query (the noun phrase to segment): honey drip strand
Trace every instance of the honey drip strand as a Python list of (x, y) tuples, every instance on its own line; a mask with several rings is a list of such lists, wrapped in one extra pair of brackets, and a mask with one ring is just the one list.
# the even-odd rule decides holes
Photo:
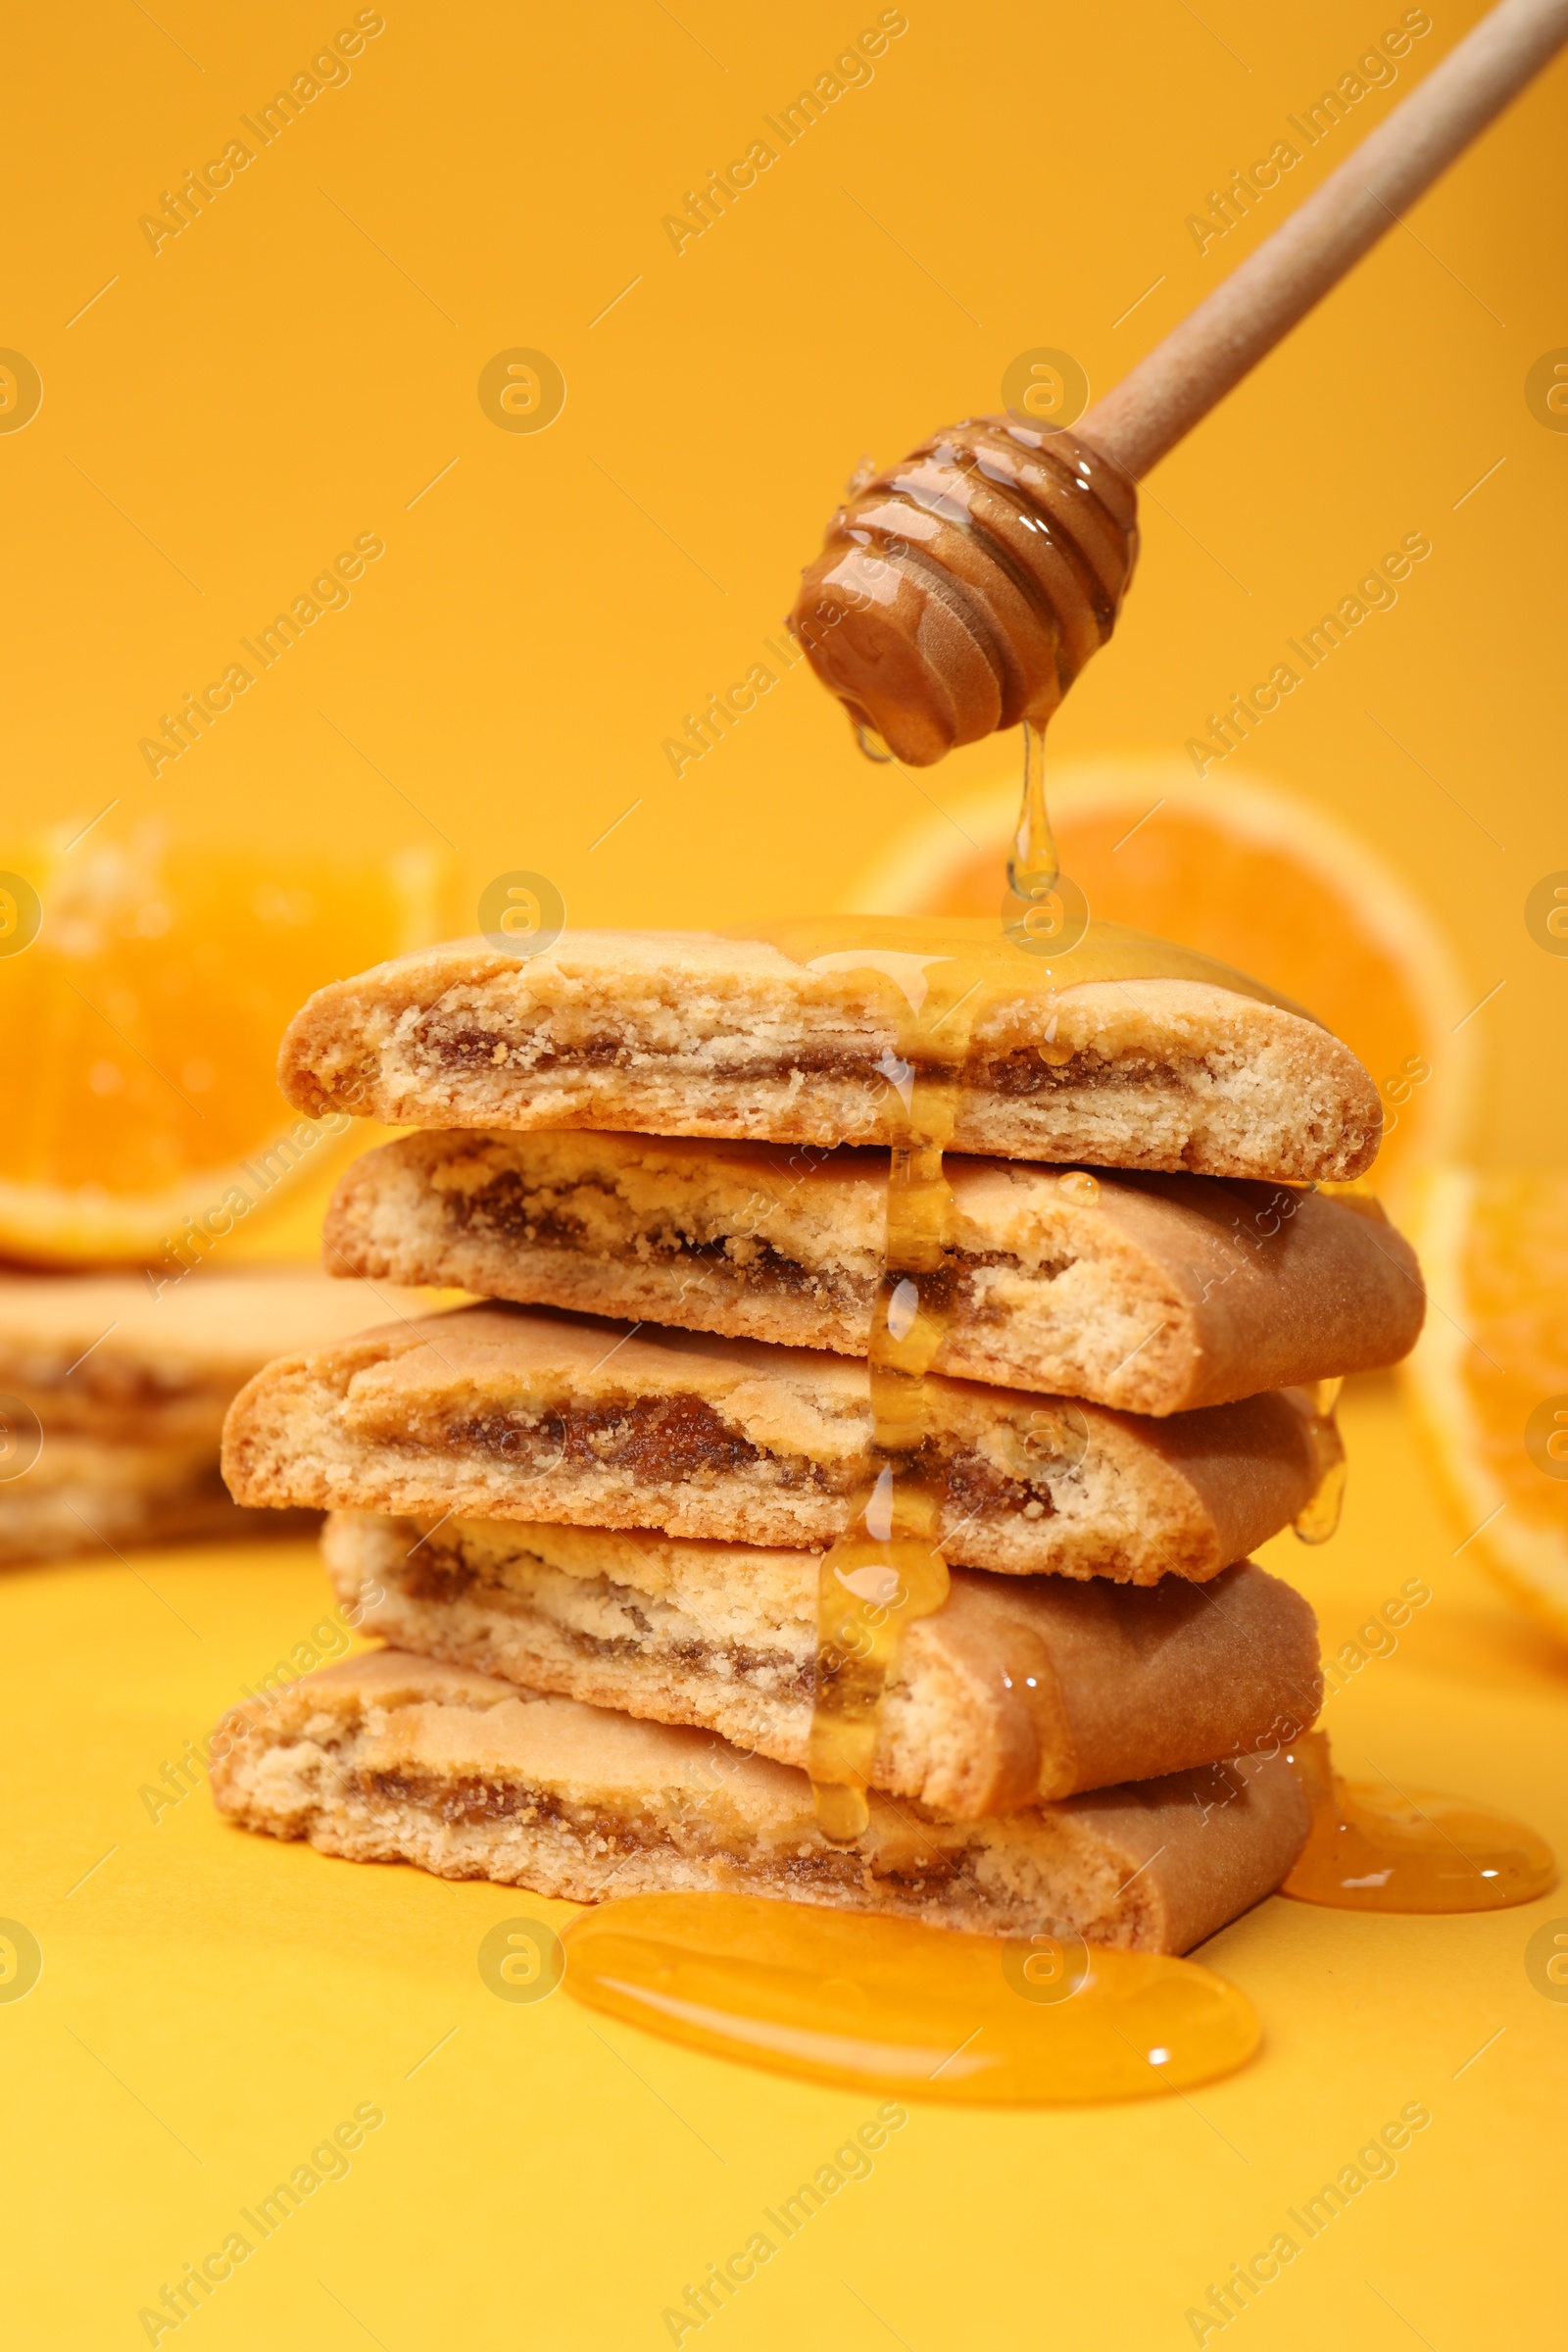
[(883, 1269), (872, 1310), (868, 1348), (873, 1478), (858, 1499), (851, 1529), (823, 1555), (819, 1575), (815, 1697), (807, 1757), (820, 1828), (835, 1842), (852, 1842), (863, 1835), (882, 1693), (895, 1663), (905, 1620), (933, 1613), (948, 1598), (949, 1573), (940, 1549), (942, 1491), (924, 1457), (929, 1442), (927, 1374), (946, 1333), (952, 1305), (952, 1196), (942, 1158), (955, 1127), (957, 1092), (981, 985), (956, 957), (906, 983), (896, 1061), (885, 1074), (903, 1108), (905, 1135), (890, 1151)]
[(1022, 722), (1024, 769), (1020, 813), (1007, 865), (1008, 884), (1016, 899), (1029, 902), (1041, 900), (1053, 891), (1059, 878), (1059, 861), (1047, 805), (1044, 774), (1045, 729), (1031, 717)]

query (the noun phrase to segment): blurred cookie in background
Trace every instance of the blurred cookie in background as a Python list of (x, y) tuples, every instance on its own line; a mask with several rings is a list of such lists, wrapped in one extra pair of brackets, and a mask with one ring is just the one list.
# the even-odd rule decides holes
[(135, 1274), (0, 1273), (0, 1565), (171, 1540), (296, 1533), (314, 1524), (313, 1515), (245, 1510), (230, 1500), (219, 1471), (219, 1438), (227, 1404), (250, 1378), (273, 1357), (336, 1342), (372, 1325), (418, 1317), (451, 1298), (363, 1282), (334, 1281), (309, 1268), (253, 1266), (223, 1272), (209, 1265), (173, 1282)]
[(27, 1476), (0, 1485), (0, 1567), (156, 1543), (310, 1534), (316, 1518), (307, 1512), (291, 1513), (286, 1524), (276, 1516), (244, 1509), (229, 1498), (211, 1448), (205, 1446), (137, 1445), (74, 1436), (47, 1441)]

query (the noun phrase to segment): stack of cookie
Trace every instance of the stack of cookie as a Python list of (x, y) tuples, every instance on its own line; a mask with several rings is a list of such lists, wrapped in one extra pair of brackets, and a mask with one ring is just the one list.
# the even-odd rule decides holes
[(869, 1832), (852, 1848), (822, 1837), (804, 1769), (812, 1705), (819, 1558), (848, 1524), (872, 1466), (865, 1341), (879, 1276), (897, 1021), (875, 972), (804, 963), (765, 942), (585, 932), (520, 962), (470, 942), (405, 958), (314, 998), (284, 1042), (284, 1091), (309, 1113), (348, 1108), (420, 1130), (357, 1161), (333, 1202), (327, 1263), (371, 1280), (459, 1286), (490, 1302), (281, 1360), (253, 1381), (228, 1415), (224, 1473), (246, 1504), (328, 1507), (325, 1558), (340, 1592), (392, 1646), (303, 1679), (213, 1776), (219, 1805), (247, 1825), (358, 1858), (398, 1858), (577, 1899), (662, 1889), (742, 1888), (1003, 1934), (1065, 1933), (1145, 1949), (1183, 1951), (1280, 1883), (1306, 1834), (1306, 1800), (1281, 1750), (1319, 1706), (1315, 1626), (1303, 1600), (1246, 1557), (1310, 1502), (1325, 1453), (1305, 1384), (1394, 1361), (1414, 1341), (1423, 1301), (1412, 1252), (1374, 1211), (1312, 1188), (1358, 1175), (1377, 1148), (1377, 1095), (1351, 1055), (1311, 1021), (1231, 978), (1085, 982), (1054, 1001), (1049, 1058), (1031, 1050), (1039, 1001), (976, 1023), (948, 1167), (954, 1195), (951, 1322), (934, 1369), (926, 1466), (939, 1481), (952, 1597), (906, 1630), (879, 1718)]
[(219, 1455), (223, 1413), (241, 1387), (281, 1350), (321, 1346), (395, 1313), (421, 1311), (428, 1302), (405, 1300), (368, 1284), (338, 1285), (313, 1269), (256, 1266), (230, 1271), (200, 1264), (181, 1274), (0, 1272), (0, 1565), (186, 1539), (220, 1540), (282, 1532), (275, 1517), (236, 1507), (220, 1476)]

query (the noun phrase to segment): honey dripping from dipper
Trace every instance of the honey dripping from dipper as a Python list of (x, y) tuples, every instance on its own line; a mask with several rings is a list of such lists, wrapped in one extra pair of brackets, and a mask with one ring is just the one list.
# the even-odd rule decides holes
[[(908, 994), (892, 1077), (904, 1107), (905, 1136), (890, 1156), (885, 1267), (869, 1340), (876, 1479), (822, 1566), (810, 1768), (823, 1834), (845, 1844), (863, 1835), (879, 1700), (896, 1658), (901, 1619), (940, 1607), (948, 1583), (937, 1543), (937, 1497), (922, 1469), (924, 1375), (939, 1348), (952, 1286), (942, 1151), (952, 1134), (964, 1054), (1001, 956), (1050, 957), (1037, 976), (1048, 987), (1182, 969), (1184, 952), (1093, 923), (1062, 882), (1045, 798), (1044, 724), (1092, 653), (1109, 637), (1137, 556), (1136, 487), (1129, 472), (1068, 432), (1044, 433), (1010, 420), (972, 418), (937, 435), (886, 473), (857, 483), (829, 525), (822, 554), (806, 572), (791, 623), (818, 675), (845, 705), (862, 752), (920, 767), (1002, 727), (1022, 727), (1025, 766), (1019, 820), (1007, 867), (1010, 894), (991, 941), (936, 964), (915, 960), (937, 944), (922, 923), (847, 924), (838, 938), (811, 941), (840, 968), (856, 960), (851, 934), (878, 932), (872, 963), (919, 970), (919, 995)], [(1340, 1524), (1347, 1462), (1335, 1416), (1341, 1382), (1328, 1380), (1304, 1397), (1315, 1487), (1294, 1525), (1304, 1544), (1326, 1543)], [(1356, 1903), (1356, 1887), (1319, 1875), (1313, 1899)], [(1468, 1909), (1472, 1890), (1439, 1875), (1436, 1902)]]
[[(1022, 724), (1026, 749), (1023, 802), (1008, 882), (1042, 944), (1064, 931), (1043, 779), (1044, 723), (1093, 650), (1108, 636), (1136, 555), (1136, 493), (1129, 479), (1065, 435), (1048, 435), (1001, 420), (969, 419), (933, 439), (886, 474), (856, 481), (804, 583), (791, 622), (820, 677), (844, 702), (865, 756), (924, 765), (999, 727)], [(953, 1132), (956, 1090), (983, 983), (959, 957), (908, 995), (899, 1047), (905, 1136), (890, 1154), (885, 1261), (868, 1343), (876, 1480), (821, 1570), (816, 1689), (809, 1763), (823, 1834), (846, 1842), (863, 1834), (878, 1703), (894, 1659), (901, 1614), (928, 1614), (947, 1598), (947, 1572), (938, 1545), (938, 1494), (921, 1467), (926, 1402), (924, 1376), (943, 1339), (953, 1284), (943, 1151)]]
[[(858, 475), (803, 583), (790, 624), (820, 679), (844, 704), (864, 754), (920, 768), (1004, 727), (1024, 729), (1024, 795), (1002, 922), (858, 918), (747, 928), (809, 968), (864, 971), (899, 1000), (883, 1070), (904, 1110), (889, 1172), (886, 1260), (869, 1338), (875, 1471), (851, 1528), (822, 1561), (810, 1769), (826, 1838), (847, 1847), (864, 1833), (882, 1690), (895, 1665), (901, 1618), (940, 1606), (948, 1585), (925, 1438), (924, 1389), (952, 1294), (951, 1203), (942, 1166), (969, 1047), (999, 987), (1040, 991), (1039, 1051), (1054, 1054), (1053, 995), (1086, 980), (1218, 976), (1207, 959), (1069, 908), (1046, 811), (1042, 731), (1064, 692), (1112, 628), (1137, 556), (1136, 483), (1281, 340), (1562, 44), (1559, 11), (1540, 0), (1514, 0), (1463, 37), (1442, 68), (1085, 416), (1083, 436), (978, 416), (940, 432), (888, 473)], [(812, 2079), (989, 2104), (1115, 2098), (1209, 2080), (1245, 2062), (1259, 2036), (1245, 1997), (1190, 1962), (1032, 1936), (1028, 1948), (903, 1922), (733, 1895), (613, 1899), (567, 1931), (576, 1997), (691, 2045)], [(1303, 1899), (1359, 1908), (1462, 1911), (1527, 1899), (1550, 1882), (1551, 1858), (1529, 1831), (1450, 1801), (1346, 1788), (1317, 1733), (1299, 1737), (1290, 1756), (1312, 1800), (1313, 1828), (1285, 1890)], [(1345, 1462), (1333, 1417), (1336, 1383), (1304, 1398), (1318, 1489), (1297, 1523), (1304, 1541), (1323, 1542), (1337, 1524)], [(1226, 971), (1220, 984), (1278, 1003), (1265, 988)], [(998, 1999), (1004, 1983), (1041, 2005)]]
[[(888, 472), (858, 474), (804, 583), (790, 621), (821, 680), (844, 702), (862, 754), (929, 765), (955, 747), (1018, 724), (1025, 768), (1002, 923), (1017, 948), (1069, 957), (1091, 926), (1081, 894), (1062, 882), (1045, 796), (1045, 723), (1094, 651), (1109, 637), (1138, 555), (1136, 485), (1121, 468), (1065, 431), (1048, 433), (1004, 418), (971, 418), (936, 435)], [(931, 1566), (935, 1503), (918, 1470), (923, 1375), (940, 1346), (952, 1280), (944, 1244), (949, 1196), (940, 1161), (982, 984), (960, 963), (925, 1008), (912, 1005), (899, 1049), (906, 1140), (893, 1151), (889, 1179), (886, 1263), (869, 1341), (877, 1481), (823, 1569), (812, 1770), (824, 1831), (852, 1838), (864, 1830), (864, 1798), (852, 1788), (869, 1763), (876, 1705), (897, 1638), (882, 1591), (915, 1615), (942, 1605), (947, 1571)], [(1329, 1396), (1318, 1401), (1309, 1429), (1318, 1467), (1317, 1490), (1296, 1524), (1304, 1542), (1324, 1542), (1337, 1526), (1346, 1471)], [(1101, 938), (1072, 978), (1133, 978)], [(850, 1793), (833, 1795), (841, 1766), (851, 1773)]]
[(976, 417), (937, 434), (889, 471), (856, 483), (828, 527), (823, 552), (805, 574), (790, 623), (822, 682), (844, 703), (862, 752), (921, 767), (999, 729), (1022, 726), (1024, 746), (1024, 798), (1007, 878), (1017, 901), (1043, 903), (1054, 890), (1058, 868), (1045, 802), (1044, 726), (1090, 657), (1111, 633), (1137, 557), (1136, 488), (1122, 468), (1067, 432), (1045, 432), (1008, 419)]

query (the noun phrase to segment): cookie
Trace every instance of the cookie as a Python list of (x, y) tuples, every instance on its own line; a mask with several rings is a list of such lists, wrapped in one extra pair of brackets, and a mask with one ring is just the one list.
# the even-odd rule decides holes
[[(823, 1546), (850, 1524), (853, 1495), (870, 1480), (868, 1367), (855, 1358), (490, 1304), (394, 1327), (270, 1364), (236, 1399), (225, 1425), (223, 1473), (240, 1502), (662, 1529), (670, 1535), (808, 1549)], [(1152, 1584), (1166, 1572), (1203, 1581), (1278, 1531), (1303, 1506), (1315, 1484), (1310, 1418), (1300, 1392), (1282, 1392), (1158, 1420), (940, 1378), (927, 1383), (932, 1423), (925, 1457), (944, 1490), (942, 1549), (952, 1564)]]
[(270, 1359), (290, 1349), (319, 1346), (399, 1314), (422, 1314), (432, 1304), (368, 1283), (341, 1284), (311, 1268), (253, 1266), (229, 1271), (201, 1266), (181, 1278), (136, 1274), (0, 1274), (0, 1391), (35, 1414), (45, 1430), (139, 1446), (204, 1445), (215, 1455), (225, 1411), (236, 1392)]
[[(957, 1570), (945, 1606), (907, 1625), (881, 1710), (872, 1783), (950, 1820), (989, 1817), (1120, 1781), (1149, 1779), (1294, 1738), (1314, 1720), (1321, 1702), (1315, 1621), (1307, 1603), (1290, 1587), (1244, 1562), (1202, 1587), (1168, 1578), (1152, 1591)], [(398, 1648), (632, 1715), (717, 1732), (738, 1748), (804, 1769), (813, 1691), (818, 1558), (808, 1553), (685, 1541), (653, 1534), (447, 1518), (423, 1528), (410, 1520), (342, 1513), (328, 1519), (321, 1542), (328, 1572), (355, 1623)]]
[(47, 1436), (35, 1461), (25, 1475), (0, 1483), (0, 1565), (8, 1566), (164, 1542), (230, 1539), (307, 1532), (318, 1523), (313, 1515), (292, 1512), (284, 1525), (273, 1514), (241, 1508), (230, 1498), (220, 1474), (213, 1445), (118, 1444), (76, 1436)]
[(1069, 1935), (1124, 1948), (1182, 1953), (1276, 1887), (1305, 1841), (1308, 1800), (1284, 1755), (1084, 1794), (974, 1824), (937, 1824), (873, 1794), (869, 1835), (857, 1849), (831, 1846), (819, 1834), (805, 1774), (733, 1748), (710, 1733), (648, 1723), (398, 1652), (357, 1655), (233, 1709), (214, 1735), (211, 1787), (219, 1812), (240, 1825), (359, 1861), (406, 1860), (447, 1879), (482, 1879), (578, 1902), (643, 1892), (731, 1890), (880, 1913), (994, 1936)]
[[(800, 956), (766, 940), (661, 932), (567, 932), (537, 954), (514, 957), (473, 939), (416, 953), (318, 992), (289, 1026), (280, 1054), (279, 1081), (292, 1103), (313, 1116), (350, 1111), (401, 1126), (512, 1130), (573, 1127), (835, 1146), (898, 1141), (908, 1009), (933, 964), (996, 948), (995, 926), (956, 921), (924, 926), (925, 955), (899, 948), (906, 928), (864, 918), (876, 969), (845, 952), (810, 953), (844, 926), (784, 926)], [(958, 1094), (955, 1149), (1014, 1158), (1298, 1181), (1355, 1178), (1375, 1157), (1382, 1119), (1377, 1090), (1352, 1054), (1304, 1013), (1224, 967), (1152, 942), (1122, 958), (1132, 978), (1094, 977), (1105, 959), (1058, 957), (1048, 967), (1020, 952), (982, 980)], [(1203, 978), (1160, 977), (1161, 958)]]
[[(1191, 1175), (1094, 1175), (949, 1153), (944, 1164), (955, 1201), (953, 1320), (934, 1366), (940, 1372), (1162, 1415), (1396, 1362), (1416, 1341), (1425, 1298), (1414, 1253), (1371, 1201)], [(522, 1133), (417, 1132), (362, 1155), (341, 1179), (326, 1221), (327, 1263), (344, 1272), (406, 1284), (446, 1284), (481, 1296), (861, 1355), (882, 1265), (888, 1155), (853, 1147), (828, 1153), (749, 1144), (651, 1138), (567, 1129)]]

